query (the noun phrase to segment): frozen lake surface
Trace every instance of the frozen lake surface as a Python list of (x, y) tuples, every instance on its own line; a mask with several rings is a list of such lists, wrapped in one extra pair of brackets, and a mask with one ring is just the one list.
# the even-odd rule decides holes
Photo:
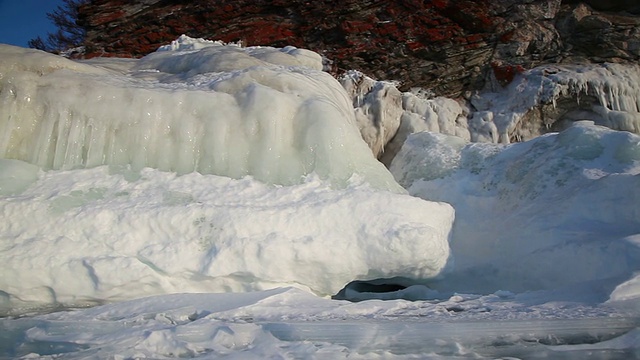
[(545, 294), (513, 295), (504, 292), (487, 296), (455, 295), (446, 300), (413, 301), (399, 300), (370, 300), (356, 303), (319, 298), (297, 289), (283, 288), (265, 291), (239, 294), (182, 294), (166, 295), (85, 309), (1, 320), (3, 357), (27, 357), (31, 354), (48, 355), (70, 359), (120, 357), (125, 358), (383, 358), (430, 358), (435, 359), (464, 358), (487, 358), (622, 359), (640, 358), (638, 346), (640, 319), (627, 310), (571, 302), (543, 301)]

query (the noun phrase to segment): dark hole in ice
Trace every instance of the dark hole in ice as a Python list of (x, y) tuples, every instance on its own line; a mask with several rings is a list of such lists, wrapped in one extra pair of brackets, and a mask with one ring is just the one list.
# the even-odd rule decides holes
[[(396, 297), (391, 294), (405, 289), (412, 284), (407, 283), (411, 280), (400, 278), (392, 278), (390, 279), (377, 279), (365, 281), (360, 280), (356, 280), (349, 283), (335, 295), (331, 298), (337, 300), (346, 300), (355, 302), (364, 300), (373, 299), (400, 298), (401, 296)], [(382, 296), (385, 294), (390, 295), (391, 296)]]
[(447, 311), (456, 313), (459, 312), (463, 312), (465, 309), (463, 307), (457, 306), (451, 306), (446, 308)]
[(353, 290), (359, 292), (381, 293), (394, 292), (399, 290), (403, 290), (407, 287), (402, 285), (396, 284), (374, 284), (366, 282), (353, 282), (350, 287)]

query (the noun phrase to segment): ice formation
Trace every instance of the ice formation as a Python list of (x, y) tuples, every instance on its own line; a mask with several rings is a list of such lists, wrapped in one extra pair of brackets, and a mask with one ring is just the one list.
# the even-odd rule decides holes
[(243, 47), (184, 38), (140, 60), (117, 59), (76, 62), (41, 52), (3, 45), (0, 52), (0, 157), (21, 160), (50, 169), (70, 169), (108, 164), (115, 165), (131, 164), (135, 169), (151, 167), (183, 174), (195, 171), (239, 178), (246, 175), (274, 184), (297, 184), (306, 174), (315, 173), (343, 185), (356, 172), (375, 186), (395, 191), (402, 191), (385, 168), (373, 158), (359, 134), (350, 100), (338, 82), (322, 70), (322, 57), (310, 51), (296, 48)]
[[(571, 122), (578, 120), (591, 120), (597, 124), (614, 129), (640, 133), (640, 74), (640, 66), (616, 64), (593, 64), (589, 65), (546, 65), (532, 69), (521, 74), (503, 90), (495, 93), (487, 92), (477, 94), (470, 100), (476, 111), (469, 121), (473, 141), (489, 141), (505, 143), (532, 139), (551, 130), (558, 131), (570, 126)], [(488, 126), (493, 127), (498, 132), (489, 137), (482, 130)]]
[(420, 88), (410, 92), (401, 93), (397, 88), (398, 84), (388, 81), (377, 81), (358, 71), (349, 71), (341, 77), (340, 81), (352, 99), (356, 117), (362, 137), (367, 143), (376, 157), (388, 166), (408, 135), (415, 132), (430, 131), (459, 136), (464, 139), (469, 140), (470, 136), (467, 126), (467, 116), (468, 110), (456, 100), (440, 97), (432, 98)]
[(352, 99), (361, 134), (376, 156), (388, 167), (409, 134), (426, 131), (458, 136), (465, 141), (480, 142), (507, 143), (528, 140), (546, 133), (566, 129), (573, 121), (590, 120), (599, 125), (640, 134), (640, 66), (613, 64), (591, 65), (546, 65), (519, 74), (508, 86), (495, 92), (483, 91), (469, 97), (469, 101), (436, 97), (420, 88), (400, 94), (394, 82), (374, 80), (357, 71), (351, 71), (344, 75), (341, 82)]
[[(607, 294), (612, 291), (611, 285), (629, 279), (640, 269), (640, 247), (637, 242), (640, 226), (640, 136), (625, 132), (615, 131), (586, 122), (578, 122), (563, 132), (542, 136), (527, 142), (507, 145), (473, 143), (465, 144), (458, 138), (441, 134), (421, 133), (411, 135), (392, 164), (391, 171), (411, 194), (433, 201), (442, 201), (452, 204), (456, 210), (451, 246), (456, 268), (440, 286), (447, 288), (452, 284), (467, 291), (484, 293), (504, 289), (518, 291), (564, 287), (579, 283), (594, 282), (593, 289), (603, 286), (602, 293)], [(640, 294), (637, 279), (618, 289), (615, 298), (629, 298)]]
[(120, 300), (154, 294), (202, 291), (243, 291), (293, 285), (324, 295), (333, 295), (351, 281), (395, 277), (421, 281), (439, 276), (449, 263), (448, 239), (454, 213), (449, 204), (433, 203), (409, 196), (375, 158), (359, 134), (349, 96), (335, 79), (321, 71), (322, 59), (316, 53), (296, 48), (243, 47), (183, 37), (143, 59), (100, 59), (78, 63), (38, 51), (2, 46), (0, 61), (0, 212), (6, 221), (0, 222), (2, 276), (0, 287), (5, 310), (21, 304), (65, 304)]
[(357, 71), (349, 71), (340, 80), (342, 85), (353, 100), (356, 118), (362, 137), (369, 146), (376, 157), (381, 156), (385, 150), (385, 146), (394, 138), (400, 125), (400, 118), (402, 114), (402, 95), (393, 82), (377, 81)]

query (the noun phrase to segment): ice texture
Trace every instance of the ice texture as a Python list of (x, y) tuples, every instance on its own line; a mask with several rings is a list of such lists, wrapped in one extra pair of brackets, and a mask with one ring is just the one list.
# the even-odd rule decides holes
[(296, 48), (246, 47), (184, 37), (141, 59), (105, 59), (77, 62), (39, 51), (0, 46), (0, 171), (0, 212), (5, 220), (0, 222), (2, 276), (0, 287), (5, 310), (28, 304), (76, 304), (127, 299), (162, 293), (206, 291), (245, 291), (292, 285), (323, 295), (333, 295), (351, 281), (395, 277), (421, 281), (439, 276), (449, 263), (448, 237), (455, 213), (449, 204), (427, 202), (405, 194), (387, 169), (375, 159), (359, 133), (350, 99), (338, 81), (322, 71), (322, 57), (310, 51)]
[(589, 120), (606, 127), (640, 134), (640, 67), (636, 65), (608, 64), (590, 64), (586, 65), (544, 65), (521, 73), (509, 84), (494, 91), (482, 91), (457, 100), (434, 96), (428, 91), (418, 88), (402, 93), (397, 89), (398, 84), (390, 81), (377, 81), (357, 71), (349, 71), (341, 78), (341, 82), (351, 97), (362, 136), (369, 145), (375, 155), (388, 167), (409, 134), (425, 131), (453, 135), (472, 142), (510, 143), (529, 140), (549, 132), (561, 131), (576, 121)]
[(536, 304), (534, 299), (523, 296), (507, 296), (503, 293), (483, 296), (457, 295), (436, 301), (425, 302), (393, 301), (368, 301), (356, 303), (323, 299), (297, 289), (282, 288), (258, 292), (217, 294), (176, 294), (152, 297), (91, 308), (16, 319), (1, 319), (0, 356), (15, 358), (62, 357), (66, 359), (110, 358), (116, 355), (125, 358), (222, 358), (245, 359), (286, 358), (374, 359), (518, 359), (541, 358), (566, 359), (635, 359), (639, 353), (637, 319), (623, 317), (609, 309), (580, 306), (565, 300), (561, 306), (552, 303)]
[[(557, 131), (567, 127), (572, 121), (591, 120), (597, 124), (614, 129), (640, 133), (640, 65), (606, 64), (567, 65), (544, 65), (524, 72), (518, 76), (507, 87), (497, 92), (480, 92), (470, 99), (476, 110), (469, 121), (473, 141), (489, 141), (506, 143), (531, 139), (547, 132), (551, 129)], [(494, 127), (497, 132), (488, 137), (482, 130), (488, 126)]]
[(315, 173), (342, 186), (356, 172), (376, 187), (402, 192), (388, 171), (376, 160), (360, 137), (350, 99), (339, 83), (322, 69), (322, 58), (316, 53), (296, 48), (244, 47), (182, 39), (172, 47), (166, 47), (139, 60), (112, 59), (77, 62), (43, 52), (2, 45), (0, 51), (0, 157), (21, 160), (49, 169), (61, 169), (130, 164), (136, 169), (147, 167), (184, 174), (194, 171), (240, 178), (246, 175), (274, 184), (299, 184), (305, 175)]
[(359, 128), (362, 136), (369, 146), (376, 157), (380, 159), (384, 164), (389, 165), (409, 134), (424, 131), (430, 131), (459, 136), (468, 141), (471, 137), (467, 128), (467, 115), (469, 110), (456, 100), (442, 97), (433, 97), (421, 89), (415, 89), (410, 92), (400, 92), (397, 88), (398, 84), (391, 81), (378, 81), (358, 71), (352, 70), (342, 75), (340, 81), (352, 100)]

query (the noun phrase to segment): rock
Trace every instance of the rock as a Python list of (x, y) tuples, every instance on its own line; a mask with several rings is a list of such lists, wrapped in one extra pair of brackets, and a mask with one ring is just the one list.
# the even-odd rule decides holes
[(310, 49), (322, 54), (332, 61), (332, 73), (339, 74), (354, 68), (373, 78), (399, 81), (402, 92), (414, 87), (430, 89), (436, 95), (458, 98), (468, 91), (508, 84), (516, 73), (545, 63), (599, 62), (637, 63), (640, 58), (640, 7), (635, 0), (510, 0), (500, 1), (478, 0), (385, 1), (359, 0), (332, 1), (272, 0), (171, 1), (167, 0), (94, 0), (80, 8), (79, 24), (87, 28), (86, 57), (105, 56), (142, 57), (183, 34), (228, 42), (241, 41), (244, 45), (294, 46)]

